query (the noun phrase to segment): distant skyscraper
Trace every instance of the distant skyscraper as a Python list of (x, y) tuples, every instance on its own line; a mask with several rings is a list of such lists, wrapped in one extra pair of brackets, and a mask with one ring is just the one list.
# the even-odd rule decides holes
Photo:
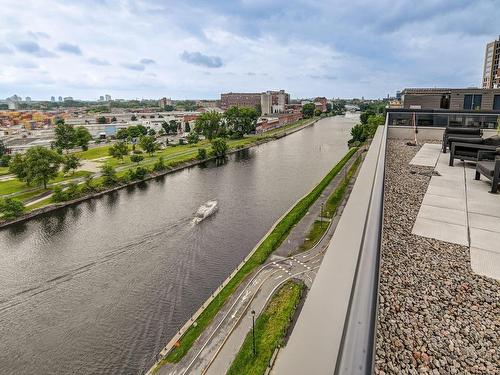
[(27, 96), (26, 98), (25, 96), (25, 101), (27, 102), (31, 102), (31, 97)]
[(55, 102), (55, 97), (53, 96), (51, 96), (51, 102)]
[(105, 101), (111, 101), (111, 96), (108, 94), (106, 94), (105, 97)]
[(59, 102), (62, 102), (63, 100), (62, 96), (59, 96), (58, 99)]
[(482, 87), (490, 89), (493, 88), (500, 88), (500, 36), (499, 39), (487, 44), (485, 54), (484, 66)]
[(99, 98), (99, 101), (104, 101), (104, 96), (101, 95)]

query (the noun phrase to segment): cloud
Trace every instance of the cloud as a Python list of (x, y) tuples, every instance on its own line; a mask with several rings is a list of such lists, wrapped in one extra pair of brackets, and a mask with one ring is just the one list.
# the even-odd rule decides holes
[(62, 52), (69, 53), (69, 54), (82, 55), (82, 53), (80, 47), (77, 45), (72, 44), (63, 42), (58, 44), (57, 49)]
[(156, 61), (152, 59), (148, 58), (144, 58), (140, 60), (140, 64), (148, 65), (155, 64), (156, 64)]
[(11, 48), (4, 46), (0, 45), (0, 54), (11, 54), (13, 52)]
[(184, 51), (180, 56), (183, 61), (187, 63), (200, 66), (204, 66), (210, 68), (217, 68), (222, 67), (223, 63), (221, 58), (217, 56), (211, 56), (205, 55), (200, 52), (190, 52)]
[(42, 47), (37, 43), (32, 41), (22, 41), (14, 44), (17, 50), (21, 52), (33, 55), (39, 57), (53, 57), (56, 55), (55, 54)]
[(143, 71), (145, 70), (145, 66), (141, 64), (131, 63), (122, 63), (121, 65), (125, 68), (130, 70), (139, 71)]
[(43, 32), (37, 32), (29, 31), (28, 34), (30, 37), (37, 40), (42, 39), (50, 39), (50, 37), (47, 33)]
[(108, 61), (100, 59), (93, 57), (94, 58), (89, 58), (88, 61), (91, 64), (99, 66), (106, 66), (111, 65)]

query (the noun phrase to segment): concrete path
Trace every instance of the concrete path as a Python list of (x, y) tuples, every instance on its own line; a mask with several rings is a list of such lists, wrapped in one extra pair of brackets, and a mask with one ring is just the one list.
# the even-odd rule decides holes
[(490, 194), (491, 183), (485, 179), (478, 181), (474, 180), (475, 170), (475, 164), (456, 161), (454, 167), (449, 166), (449, 155), (441, 153), (434, 169), (439, 174), (432, 176), (414, 225), (412, 233), (418, 235), (467, 246), (470, 248), (471, 263), (472, 270), (478, 274), (495, 278), (500, 281), (500, 194)]
[[(323, 197), (313, 204), (304, 219), (291, 230), (289, 237), (290, 241), (284, 241), (267, 263), (254, 273), (253, 278), (239, 287), (182, 360), (176, 364), (166, 364), (159, 369), (158, 374), (209, 374), (216, 375), (226, 373), (242, 344), (251, 327), (252, 321), (251, 310), (255, 311), (257, 317), (263, 309), (272, 295), (285, 281), (293, 278), (302, 280), (308, 288), (310, 288), (337, 223), (347, 198), (343, 202), (337, 216), (331, 220), (331, 225), (327, 233), (315, 247), (308, 251), (290, 257), (279, 255), (295, 253), (307, 234), (312, 223), (318, 218), (321, 208), (321, 204), (336, 187), (344, 175), (342, 171), (330, 184), (325, 190)], [(354, 184), (352, 180), (347, 190), (346, 198)], [(346, 171), (352, 164), (353, 157), (345, 167)]]

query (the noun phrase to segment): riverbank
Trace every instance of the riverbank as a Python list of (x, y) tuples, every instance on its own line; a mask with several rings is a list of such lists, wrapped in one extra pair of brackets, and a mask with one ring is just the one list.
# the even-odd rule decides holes
[[(86, 201), (104, 196), (113, 192), (155, 179), (162, 176), (180, 171), (184, 169), (193, 167), (216, 159), (215, 157), (211, 157), (201, 160), (196, 159), (196, 152), (197, 148), (195, 148), (191, 155), (181, 155), (180, 160), (172, 160), (170, 164), (166, 164), (166, 169), (159, 171), (150, 170), (144, 178), (117, 185), (95, 192), (90, 193), (74, 199), (59, 203), (52, 203), (51, 196), (44, 192), (45, 196), (37, 201), (34, 205), (30, 206), (31, 210), (13, 219), (7, 220), (0, 219), (0, 228), (4, 228), (8, 226), (26, 221), (41, 215)], [(246, 138), (236, 141), (233, 146), (227, 153), (228, 155), (273, 141), (292, 134), (310, 126), (311, 126), (322, 118), (314, 118), (309, 121), (305, 120), (301, 120), (297, 123), (288, 125), (281, 128), (272, 130), (254, 139)], [(118, 173), (124, 174), (126, 169)], [(186, 156), (183, 161), (182, 156)], [(143, 167), (146, 165), (139, 165)]]
[(280, 245), (295, 225), (302, 219), (324, 190), (356, 153), (357, 148), (352, 148), (327, 174), (311, 191), (296, 201), (294, 205), (277, 220), (268, 232), (220, 286), (217, 290), (193, 315), (179, 330), (160, 353), (161, 359), (157, 365), (149, 372), (154, 373), (162, 364), (178, 362), (184, 357), (198, 338), (227, 301), (252, 272), (265, 262), (269, 257)]

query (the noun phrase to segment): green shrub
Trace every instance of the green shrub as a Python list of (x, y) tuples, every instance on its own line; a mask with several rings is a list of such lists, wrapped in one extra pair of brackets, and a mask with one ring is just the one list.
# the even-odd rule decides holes
[(23, 213), (25, 208), (23, 202), (17, 199), (10, 198), (6, 198), (2, 200), (0, 200), (0, 214), (2, 214), (5, 219), (11, 219), (15, 218), (19, 216)]
[(67, 197), (66, 192), (64, 191), (60, 185), (56, 185), (53, 189), (52, 197), (51, 198), (52, 202), (56, 203), (63, 202), (67, 200), (68, 200)]
[(160, 156), (159, 158), (153, 166), (153, 170), (157, 172), (158, 172), (162, 171), (166, 169), (166, 165), (165, 165), (163, 156)]
[(207, 155), (207, 152), (205, 148), (199, 148), (198, 151), (197, 159), (202, 160), (206, 159)]

